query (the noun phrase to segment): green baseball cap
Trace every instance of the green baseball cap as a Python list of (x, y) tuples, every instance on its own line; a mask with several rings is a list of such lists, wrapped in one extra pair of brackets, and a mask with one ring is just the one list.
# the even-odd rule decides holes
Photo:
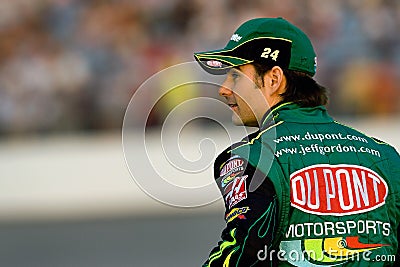
[(288, 69), (303, 72), (312, 76), (316, 73), (317, 61), (316, 56), (311, 41), (304, 32), (297, 27), (281, 17), (277, 18), (258, 18), (250, 20), (244, 23), (235, 31), (225, 48), (211, 51), (194, 53), (195, 58), (206, 71), (212, 74), (225, 74), (229, 69), (233, 67), (256, 62), (263, 64), (276, 65)]

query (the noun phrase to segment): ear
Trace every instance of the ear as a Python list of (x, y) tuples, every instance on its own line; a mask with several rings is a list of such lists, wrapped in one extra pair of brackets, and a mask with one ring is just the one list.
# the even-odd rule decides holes
[(264, 86), (268, 88), (266, 88), (268, 94), (271, 95), (282, 94), (285, 89), (286, 84), (285, 81), (285, 77), (282, 69), (278, 66), (275, 66), (265, 74), (263, 78), (264, 80)]

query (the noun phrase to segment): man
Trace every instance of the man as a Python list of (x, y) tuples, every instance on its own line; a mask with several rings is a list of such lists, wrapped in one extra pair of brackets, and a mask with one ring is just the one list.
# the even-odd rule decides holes
[(311, 42), (301, 30), (282, 18), (259, 18), (245, 22), (234, 33), (225, 48), (208, 52), (195, 53), (195, 58), (206, 71), (213, 74), (226, 74), (226, 78), (219, 91), (233, 111), (232, 121), (237, 125), (256, 126), (259, 130), (223, 151), (217, 158), (214, 165), (214, 177), (225, 202), (227, 225), (222, 234), (222, 240), (212, 251), (203, 266), (213, 267), (220, 266), (388, 266), (395, 264), (394, 257), (398, 250), (398, 229), (400, 218), (400, 156), (393, 147), (333, 120), (327, 113), (325, 106), (328, 100), (326, 90), (312, 78), (316, 71), (316, 56)]

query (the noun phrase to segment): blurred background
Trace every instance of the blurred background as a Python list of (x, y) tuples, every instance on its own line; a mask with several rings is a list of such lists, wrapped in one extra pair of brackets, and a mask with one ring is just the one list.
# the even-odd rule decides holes
[[(166, 206), (146, 195), (133, 181), (125, 164), (121, 143), (121, 129), (125, 111), (130, 99), (142, 83), (152, 75), (170, 66), (193, 60), (193, 52), (219, 48), (224, 46), (235, 29), (244, 21), (256, 17), (284, 17), (303, 29), (311, 38), (318, 56), (317, 81), (330, 89), (329, 111), (334, 117), (388, 142), (399, 149), (400, 75), (400, 2), (395, 0), (335, 1), (308, 0), (300, 2), (293, 0), (256, 0), (252, 1), (224, 0), (210, 2), (197, 0), (119, 0), (16, 0), (10, 1), (0, 0), (0, 266), (200, 266), (217, 240), (223, 225), (223, 207), (221, 201), (195, 209), (185, 209)], [(158, 132), (165, 117), (173, 107), (189, 98), (202, 93), (196, 92), (191, 95), (166, 97), (164, 108), (155, 109), (147, 121), (148, 128)], [(224, 135), (203, 123), (198, 132), (200, 136), (209, 134), (220, 144), (229, 145)], [(209, 107), (195, 107), (198, 114)], [(230, 116), (220, 117), (229, 121)]]

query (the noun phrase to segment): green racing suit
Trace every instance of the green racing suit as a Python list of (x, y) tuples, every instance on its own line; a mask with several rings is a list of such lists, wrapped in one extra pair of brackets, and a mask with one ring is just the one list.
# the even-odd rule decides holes
[(396, 150), (389, 145), (333, 120), (323, 106), (313, 107), (301, 107), (294, 103), (281, 103), (273, 108), (264, 116), (263, 123), (259, 130), (229, 147), (218, 156), (214, 165), (214, 177), (223, 197), (226, 209), (225, 218), (227, 224), (222, 233), (222, 239), (212, 251), (203, 267), (229, 266), (364, 266), (391, 266), (398, 263), (398, 236), (400, 216), (400, 157)]

